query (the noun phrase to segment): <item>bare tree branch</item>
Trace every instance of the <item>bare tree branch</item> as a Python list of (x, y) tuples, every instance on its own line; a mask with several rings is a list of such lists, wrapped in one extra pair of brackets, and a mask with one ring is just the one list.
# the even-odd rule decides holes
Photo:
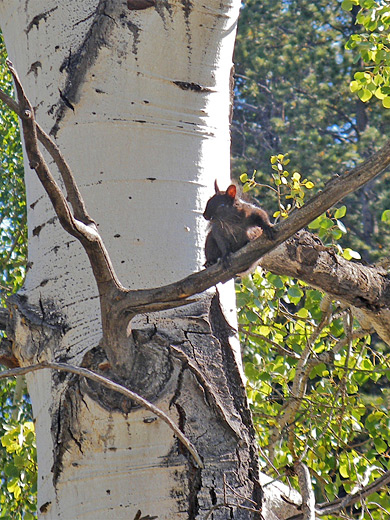
[[(339, 513), (341, 511), (347, 507), (349, 507), (356, 503), (360, 502), (370, 495), (379, 491), (390, 483), (390, 471), (387, 471), (380, 477), (368, 485), (363, 487), (356, 492), (349, 494), (344, 497), (331, 502), (318, 504), (316, 507), (315, 512), (317, 516), (325, 516)], [(288, 520), (304, 520), (304, 513), (299, 513), (287, 519)]]
[(300, 232), (273, 251), (262, 258), (260, 263), (263, 268), (277, 274), (281, 274), (302, 280), (310, 285), (328, 293), (331, 297), (352, 306), (353, 313), (359, 321), (361, 326), (368, 331), (374, 329), (383, 340), (390, 344), (390, 278), (386, 270), (381, 267), (368, 266), (355, 262), (351, 262), (336, 254), (332, 248), (324, 247), (318, 238), (305, 231)]
[(329, 503), (318, 504), (317, 509), (317, 515), (323, 516), (336, 513), (347, 507), (359, 502), (368, 496), (378, 491), (390, 483), (390, 471), (387, 471), (380, 477), (368, 485), (363, 487), (355, 493), (346, 495), (346, 496)]
[(314, 492), (312, 486), (310, 474), (307, 466), (303, 463), (298, 461), (294, 464), (294, 468), (297, 475), (301, 494), (302, 498), (303, 520), (315, 520), (315, 497)]
[[(276, 239), (271, 242), (262, 236), (230, 256), (230, 267), (219, 263), (167, 286), (145, 290), (127, 290), (122, 286), (117, 278), (102, 240), (94, 226), (73, 218), (66, 201), (45, 164), (36, 144), (36, 135), (37, 129), (31, 105), (26, 98), (15, 71), (11, 66), (20, 100), (18, 110), (14, 103), (9, 103), (21, 116), (25, 140), (30, 146), (30, 160), (53, 203), (62, 224), (67, 231), (80, 240), (88, 254), (99, 288), (100, 296), (110, 294), (109, 310), (117, 315), (124, 313), (131, 316), (141, 312), (149, 312), (153, 310), (161, 310), (182, 304), (190, 297), (206, 290), (219, 282), (225, 282), (239, 272), (243, 272), (256, 261), (282, 243), (348, 194), (354, 191), (383, 171), (390, 163), (390, 140), (381, 149), (361, 164), (340, 176), (336, 176), (327, 184), (325, 188), (300, 209), (296, 209), (287, 220), (280, 223), (275, 227)], [(75, 207), (80, 203), (81, 196), (75, 195)], [(66, 169), (65, 178), (69, 177), (73, 179), (69, 169)], [(51, 141), (45, 140), (45, 147), (51, 148)], [(57, 166), (61, 161), (57, 156), (56, 162)], [(3, 93), (2, 99), (7, 100)]]
[[(72, 206), (75, 218), (86, 224), (94, 224), (93, 220), (88, 214), (83, 200), (70, 168), (60, 150), (54, 140), (43, 130), (39, 124), (35, 121), (37, 135), (38, 139), (51, 156), (58, 168), (65, 185), (68, 200)], [(22, 119), (23, 115), (21, 110), (19, 104), (4, 92), (0, 90), (0, 99)]]
[[(50, 199), (62, 226), (67, 232), (78, 239), (83, 246), (90, 260), (101, 297), (110, 290), (119, 290), (123, 288), (117, 278), (102, 240), (93, 222), (89, 219), (88, 224), (76, 219), (73, 215), (62, 192), (51, 173), (38, 147), (37, 130), (33, 108), (27, 98), (16, 71), (11, 62), (8, 61), (8, 66), (14, 80), (19, 102), (19, 108), (26, 150), (31, 168), (35, 170)], [(70, 187), (78, 212), (83, 213), (79, 203), (81, 197), (80, 193), (75, 194), (72, 187), (75, 183), (69, 167), (65, 174), (66, 184)], [(62, 172), (66, 170), (65, 165), (61, 164)]]
[(187, 298), (203, 291), (220, 282), (225, 282), (240, 272), (244, 272), (260, 258), (271, 251), (347, 195), (360, 187), (386, 169), (390, 162), (390, 139), (381, 149), (357, 167), (339, 176), (335, 176), (326, 186), (323, 191), (319, 193), (301, 208), (294, 210), (288, 219), (275, 226), (275, 240), (270, 241), (264, 235), (249, 244), (229, 257), (230, 264), (227, 268), (222, 263), (218, 263), (198, 273), (193, 274), (175, 283), (163, 287), (145, 290), (123, 292), (116, 306), (117, 313), (135, 307), (140, 307), (151, 302), (166, 302)]
[(0, 380), (5, 378), (23, 375), (35, 371), (45, 369), (50, 369), (68, 372), (90, 379), (129, 398), (144, 408), (150, 411), (164, 421), (173, 431), (185, 448), (189, 451), (198, 467), (203, 468), (203, 463), (196, 449), (190, 441), (185, 436), (171, 419), (160, 409), (134, 392), (88, 369), (64, 363), (50, 362), (41, 363), (24, 367), (11, 369), (0, 373)]

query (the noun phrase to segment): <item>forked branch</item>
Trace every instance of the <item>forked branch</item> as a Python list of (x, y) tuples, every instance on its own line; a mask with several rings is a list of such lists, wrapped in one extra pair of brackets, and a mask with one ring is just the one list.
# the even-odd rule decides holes
[[(70, 169), (54, 142), (45, 134), (44, 139), (45, 146), (51, 154), (63, 178), (67, 191), (68, 196), (74, 206), (75, 214), (74, 216), (65, 197), (49, 169), (44, 158), (39, 149), (38, 142), (37, 126), (33, 108), (26, 95), (17, 73), (10, 61), (8, 61), (8, 67), (13, 77), (19, 102), (17, 112), (21, 119), (26, 151), (31, 168), (35, 170), (41, 183), (48, 195), (61, 224), (66, 231), (79, 240), (88, 255), (98, 287), (101, 298), (111, 289), (123, 289), (117, 278), (102, 240), (92, 219), (88, 216), (82, 198)], [(2, 99), (7, 102), (3, 92)], [(81, 217), (81, 221), (77, 219), (76, 214)]]
[[(230, 256), (230, 267), (218, 263), (208, 268), (169, 285), (147, 290), (128, 290), (121, 285), (115, 273), (102, 240), (92, 220), (88, 215), (69, 168), (50, 137), (40, 131), (35, 120), (33, 110), (25, 94), (15, 70), (10, 63), (10, 69), (15, 81), (19, 101), (18, 105), (2, 92), (0, 98), (21, 116), (26, 148), (31, 165), (36, 171), (51, 200), (63, 227), (80, 241), (87, 252), (98, 285), (100, 297), (105, 296), (111, 313), (117, 316), (125, 314), (130, 317), (139, 313), (165, 309), (187, 304), (190, 297), (204, 291), (220, 282), (225, 282), (239, 272), (243, 272), (260, 258), (293, 235), (336, 203), (384, 171), (390, 163), (390, 141), (363, 163), (339, 176), (334, 176), (324, 189), (314, 197), (303, 207), (294, 211), (288, 219), (275, 226), (276, 239), (271, 241), (262, 236)], [(68, 198), (74, 202), (74, 216), (71, 212), (66, 200), (50, 172), (38, 148), (37, 136), (52, 156), (63, 177), (68, 193)]]

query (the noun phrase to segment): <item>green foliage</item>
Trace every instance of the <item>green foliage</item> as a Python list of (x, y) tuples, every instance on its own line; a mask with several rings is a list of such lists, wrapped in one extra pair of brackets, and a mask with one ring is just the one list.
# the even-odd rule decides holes
[[(259, 440), (261, 461), (269, 473), (273, 463), (275, 479), (280, 473), (287, 480), (291, 464), (300, 457), (309, 466), (318, 502), (331, 500), (373, 480), (389, 469), (390, 448), (387, 435), (389, 423), (389, 355), (386, 347), (375, 338), (375, 349), (371, 344), (371, 338), (359, 330), (359, 324), (351, 319), (348, 310), (328, 301), (320, 292), (290, 278), (257, 272), (238, 286), (237, 300), (240, 308), (240, 326), (249, 396)], [(262, 195), (261, 202), (276, 218), (285, 218), (295, 206), (303, 205), (309, 186), (298, 184), (308, 179), (320, 189), (333, 173), (341, 173), (361, 162), (385, 141), (390, 119), (388, 111), (383, 111), (383, 102), (374, 95), (369, 106), (350, 89), (350, 83), (366, 71), (377, 89), (372, 91), (387, 95), (385, 80), (373, 79), (374, 69), (367, 71), (345, 44), (351, 36), (366, 32), (358, 17), (360, 8), (370, 9), (373, 5), (350, 5), (351, 11), (343, 10), (341, 1), (277, 0), (247, 0), (242, 10), (235, 56), (236, 74), (236, 101), (233, 122), (233, 164), (236, 172), (254, 171), (254, 175), (243, 174), (244, 190), (253, 189), (256, 195)], [(368, 261), (379, 258), (390, 245), (389, 220), (390, 176), (388, 172), (346, 199), (343, 205), (319, 217), (310, 226), (334, 252), (354, 261), (361, 255)], [(371, 520), (387, 519), (390, 515), (390, 499), (384, 490), (345, 512), (348, 518)], [(290, 174), (281, 150), (288, 150), (290, 158), (299, 175)], [(274, 160), (270, 179), (268, 166), (270, 154)], [(304, 368), (303, 385), (297, 384)], [(288, 478), (298, 488), (295, 477)], [(385, 69), (378, 71), (385, 79)]]
[[(362, 482), (371, 482), (390, 468), (389, 401), (385, 391), (388, 387), (387, 377), (390, 373), (390, 355), (371, 350), (369, 335), (348, 341), (343, 321), (349, 313), (333, 304), (330, 309), (330, 321), (322, 322), (325, 310), (323, 294), (298, 281), (268, 273), (264, 277), (258, 270), (253, 276), (242, 281), (238, 289), (237, 298), (240, 311), (240, 323), (241, 337), (244, 348), (245, 372), (248, 379), (247, 387), (260, 447), (260, 458), (264, 467), (270, 472), (269, 459), (281, 475), (288, 473), (288, 467), (301, 456), (310, 469), (318, 502), (333, 500), (344, 493), (348, 493)], [(300, 373), (297, 369), (304, 355), (309, 355), (305, 376), (307, 386), (294, 400), (294, 389)], [(390, 508), (387, 491), (376, 493), (375, 501), (385, 508)], [(376, 520), (388, 518), (387, 513), (375, 508), (371, 513)], [(360, 517), (361, 505), (349, 514), (351, 518), (371, 518), (368, 514)], [(323, 362), (321, 355), (332, 351), (333, 362)], [(367, 398), (371, 391), (375, 391), (375, 399)], [(358, 324), (354, 322), (352, 334), (358, 330)], [(365, 507), (371, 510), (370, 497)], [(290, 411), (291, 417), (283, 423)]]
[[(285, 154), (271, 155), (271, 168), (275, 171), (272, 175), (272, 182), (276, 187), (267, 186), (277, 195), (279, 210), (274, 212), (273, 216), (276, 218), (281, 217), (286, 218), (293, 209), (301, 207), (304, 203), (305, 189), (313, 189), (314, 183), (305, 179), (301, 180), (301, 174), (295, 171), (291, 174), (285, 168), (290, 161)], [(257, 172), (256, 169), (250, 179), (246, 172), (240, 176), (240, 180), (244, 183), (243, 190), (244, 193), (262, 186), (262, 185), (255, 180)]]
[(30, 520), (36, 517), (34, 513), (36, 510), (35, 495), (37, 490), (37, 477), (36, 456), (35, 435), (34, 424), (30, 421), (26, 421), (15, 426), (6, 426), (6, 432), (1, 438), (1, 443), (9, 456), (8, 460), (3, 469), (6, 487), (6, 491), (0, 498), (1, 509), (0, 518), (5, 518), (11, 520), (20, 520), (18, 519)]
[(316, 233), (324, 244), (327, 246), (333, 245), (341, 255), (348, 260), (354, 259), (357, 260), (361, 259), (361, 255), (357, 252), (348, 247), (343, 249), (338, 242), (347, 232), (347, 230), (341, 218), (345, 216), (347, 212), (347, 207), (344, 205), (338, 208), (331, 208), (327, 213), (320, 216), (309, 224), (308, 228)]
[[(22, 396), (20, 401), (15, 395), (15, 381), (0, 380), (0, 407), (1, 411), (0, 432), (0, 505), (0, 518), (30, 520), (36, 517), (36, 474), (34, 430), (31, 421), (31, 406), (27, 395)], [(22, 286), (26, 268), (27, 246), (26, 219), (26, 207), (23, 176), (23, 159), (17, 118), (0, 101), (0, 258), (0, 290), (1, 304), (4, 305), (6, 298)], [(6, 53), (0, 32), (0, 84), (2, 89), (12, 94), (12, 80), (5, 65)]]
[(0, 392), (0, 406), (1, 410), (0, 435), (0, 470), (0, 518), (6, 518), (14, 520), (35, 518), (36, 512), (36, 452), (33, 426), (31, 422), (31, 409), (28, 396), (24, 395), (21, 401), (13, 403), (13, 397), (15, 390), (15, 382), (11, 380), (1, 381)]
[[(241, 12), (235, 58), (236, 97), (232, 131), (234, 174), (238, 177), (243, 172), (256, 171), (258, 186), (254, 194), (261, 198), (261, 205), (273, 213), (278, 205), (278, 194), (258, 187), (269, 183), (268, 167), (270, 155), (278, 156), (281, 151), (289, 151), (289, 157), (302, 177), (309, 179), (320, 189), (332, 174), (344, 172), (362, 161), (385, 142), (390, 124), (390, 111), (384, 110), (380, 100), (364, 103), (350, 90), (349, 85), (355, 74), (362, 71), (361, 64), (354, 61), (355, 54), (344, 47), (350, 36), (364, 29), (355, 22), (361, 7), (354, 5), (351, 11), (342, 10), (340, 0), (321, 0), (314, 2), (307, 0), (247, 0)], [(390, 228), (381, 218), (383, 212), (389, 209), (390, 189), (390, 173), (385, 173), (355, 194), (348, 196), (344, 202), (349, 209), (343, 221), (349, 233), (340, 240), (343, 247), (359, 251), (366, 262), (371, 262), (379, 258), (383, 250), (390, 248)]]
[(366, 70), (356, 72), (350, 86), (352, 92), (356, 92), (363, 102), (370, 100), (373, 96), (381, 100), (384, 108), (390, 108), (390, 6), (388, 1), (378, 0), (344, 0), (342, 4), (343, 9), (351, 11), (355, 5), (360, 8), (356, 18), (356, 24), (361, 25), (361, 30), (351, 35), (346, 45), (346, 49), (353, 49), (357, 56), (357, 61), (361, 60)]
[[(15, 292), (22, 284), (24, 278), (27, 253), (26, 210), (23, 170), (22, 150), (18, 123), (16, 115), (7, 109), (4, 104), (0, 102), (0, 227), (0, 271), (1, 275), (0, 286), (3, 305), (5, 297)], [(6, 56), (4, 44), (0, 34), (0, 84), (2, 89), (12, 95), (12, 80), (5, 63)]]
[[(331, 501), (373, 481), (390, 468), (389, 400), (390, 354), (381, 343), (372, 348), (370, 335), (361, 329), (347, 308), (332, 302), (318, 290), (309, 287), (301, 281), (257, 270), (252, 277), (243, 279), (237, 287), (237, 299), (241, 338), (244, 349), (244, 362), (248, 394), (260, 447), (260, 459), (268, 474), (271, 468), (275, 468), (275, 477), (287, 477), (294, 462), (302, 459), (309, 468), (318, 502)], [(341, 220), (346, 216), (348, 208), (344, 205), (330, 211), (314, 220), (309, 227), (317, 233), (325, 244), (349, 260), (359, 258), (359, 253), (348, 248), (343, 250), (338, 241), (347, 231)], [(288, 162), (284, 154), (270, 158), (273, 169), (271, 183), (279, 189), (278, 198), (289, 197), (291, 201), (289, 211), (296, 205), (301, 207), (305, 196), (304, 188), (313, 188), (309, 180), (301, 181), (301, 175), (291, 175), (285, 168)], [(385, 489), (347, 511), (349, 518), (384, 520), (389, 514), (390, 499)], [(258, 187), (255, 178), (242, 174), (241, 179), (251, 190)], [(289, 477), (290, 481), (299, 489), (297, 479)], [(284, 214), (280, 211), (278, 217), (288, 217), (288, 211)], [(329, 520), (342, 517), (329, 515)]]

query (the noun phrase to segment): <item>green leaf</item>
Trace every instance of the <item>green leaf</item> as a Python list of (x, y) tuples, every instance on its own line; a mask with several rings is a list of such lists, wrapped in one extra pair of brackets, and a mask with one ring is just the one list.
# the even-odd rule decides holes
[(304, 319), (308, 318), (309, 316), (309, 312), (307, 308), (303, 307), (297, 311), (296, 315)]
[(314, 220), (308, 225), (309, 229), (317, 229), (321, 227), (321, 224), (324, 218), (324, 215), (320, 215), (322, 216), (318, 217)]
[(374, 94), (378, 99), (383, 100), (386, 98), (386, 94), (384, 93), (383, 92), (381, 87), (379, 87), (375, 90)]
[(291, 286), (288, 290), (288, 295), (295, 298), (301, 298), (303, 295), (304, 294), (302, 290), (297, 286)]
[(340, 464), (339, 469), (340, 475), (344, 478), (349, 478), (350, 475), (349, 470), (349, 466), (346, 462), (342, 462), (344, 463)]
[(386, 443), (381, 439), (377, 437), (375, 439), (374, 437), (374, 442), (376, 449), (379, 454), (381, 453), (385, 453), (388, 447)]
[(342, 4), (341, 5), (342, 9), (344, 9), (346, 11), (351, 11), (353, 6), (353, 2), (350, 0), (343, 0)]
[(4, 469), (5, 474), (9, 477), (18, 477), (19, 475), (19, 470), (14, 464), (10, 463), (6, 465)]
[(382, 101), (382, 103), (385, 109), (386, 108), (390, 108), (390, 96), (386, 96)]
[(382, 212), (381, 221), (383, 222), (390, 223), (390, 210), (386, 210)]
[(267, 280), (275, 287), (279, 289), (284, 288), (284, 283), (280, 276), (272, 274), (268, 274), (267, 276)]
[(346, 214), (346, 211), (347, 209), (345, 205), (343, 205), (335, 211), (334, 217), (337, 219), (343, 218)]
[(246, 363), (245, 368), (245, 374), (247, 378), (251, 381), (255, 381), (259, 379), (260, 375), (260, 373), (256, 366), (254, 364), (250, 363)]
[(349, 260), (354, 259), (358, 260), (361, 259), (361, 255), (356, 251), (353, 250), (349, 248), (345, 248), (342, 255), (345, 259)]
[(315, 366), (312, 370), (310, 374), (310, 379), (314, 379), (316, 377), (327, 377), (325, 376), (329, 375), (329, 371), (324, 363), (319, 363), (319, 364)]
[[(359, 98), (364, 102), (366, 102), (371, 99), (372, 95), (373, 95), (372, 92), (367, 89), (362, 89), (364, 90), (360, 90), (358, 93)], [(385, 99), (384, 101), (383, 99), (383, 105), (384, 103)], [(390, 106), (389, 107), (390, 109)]]
[(358, 81), (354, 80), (355, 81), (351, 81), (350, 86), (351, 93), (352, 92), (356, 92), (358, 91), (362, 88), (360, 83)]

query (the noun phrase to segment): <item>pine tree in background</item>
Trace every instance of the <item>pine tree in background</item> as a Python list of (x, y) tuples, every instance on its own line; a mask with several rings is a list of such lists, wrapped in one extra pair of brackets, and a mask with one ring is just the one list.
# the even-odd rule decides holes
[[(338, 173), (365, 158), (384, 142), (386, 131), (389, 127), (390, 115), (378, 100), (365, 104), (351, 91), (349, 85), (354, 73), (361, 68), (359, 63), (354, 63), (355, 55), (344, 47), (352, 33), (359, 32), (360, 26), (355, 24), (359, 6), (346, 13), (341, 7), (341, 2), (320, 0), (314, 3), (307, 0), (279, 1), (248, 0), (242, 10), (235, 53), (236, 97), (232, 134), (235, 175), (258, 170), (257, 182), (269, 182), (270, 173), (269, 158), (272, 154), (289, 153), (292, 167), (319, 186), (330, 173)], [(374, 181), (346, 200), (348, 211), (345, 221), (352, 234), (348, 234), (349, 245), (359, 250), (366, 261), (377, 258), (376, 251), (388, 246), (390, 238), (387, 224), (381, 222), (381, 213), (388, 208), (390, 174)], [(259, 197), (272, 211), (276, 203), (263, 200), (273, 196), (264, 189)]]

